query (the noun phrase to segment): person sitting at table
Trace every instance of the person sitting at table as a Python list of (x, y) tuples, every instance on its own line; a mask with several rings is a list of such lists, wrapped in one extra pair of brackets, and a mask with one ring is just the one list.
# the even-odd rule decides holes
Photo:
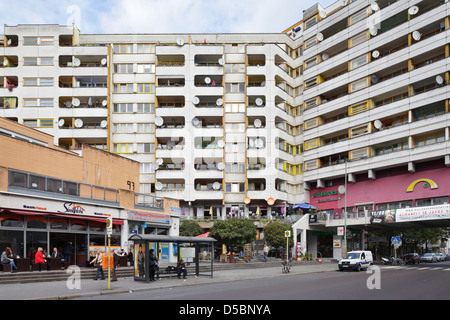
[(58, 258), (62, 259), (63, 262), (64, 260), (63, 255), (60, 253), (56, 247), (55, 246), (51, 255), (51, 258)]
[(186, 267), (183, 259), (181, 259), (178, 264), (177, 267), (177, 277), (181, 279), (180, 277), (182, 272), (183, 274), (183, 279), (186, 279), (187, 273)]
[(46, 264), (46, 262), (44, 258), (43, 249), (42, 247), (39, 247), (35, 255), (35, 264), (38, 264), (39, 268), (39, 271), (41, 271), (42, 264)]
[(4, 264), (9, 264), (11, 268), (11, 273), (16, 269), (17, 269), (16, 265), (15, 265), (13, 256), (12, 251), (10, 247), (6, 247), (5, 251), (1, 254), (1, 263)]

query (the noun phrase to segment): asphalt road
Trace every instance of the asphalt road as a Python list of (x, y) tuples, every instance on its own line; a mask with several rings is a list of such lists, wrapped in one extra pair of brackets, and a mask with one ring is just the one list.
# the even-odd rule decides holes
[(268, 274), (265, 278), (249, 280), (245, 280), (161, 289), (151, 292), (136, 292), (109, 296), (95, 297), (94, 300), (152, 300), (225, 301), (229, 300), (238, 301), (274, 301), (297, 300), (446, 300), (450, 299), (450, 291), (447, 285), (450, 280), (450, 262), (442, 262), (438, 263), (401, 266), (375, 266), (371, 272), (338, 271), (334, 271), (296, 275), (292, 274), (283, 275), (277, 274), (272, 276)]

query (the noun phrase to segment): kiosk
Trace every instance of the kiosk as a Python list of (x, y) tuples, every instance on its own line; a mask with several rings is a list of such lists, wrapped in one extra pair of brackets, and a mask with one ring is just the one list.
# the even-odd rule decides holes
[(128, 240), (133, 242), (134, 250), (134, 280), (150, 282), (150, 268), (149, 251), (153, 249), (159, 261), (159, 265), (156, 271), (157, 278), (167, 276), (177, 276), (177, 264), (182, 258), (187, 265), (188, 275), (203, 276), (205, 275), (213, 277), (214, 249), (215, 239), (208, 237), (179, 237), (163, 235), (132, 235)]

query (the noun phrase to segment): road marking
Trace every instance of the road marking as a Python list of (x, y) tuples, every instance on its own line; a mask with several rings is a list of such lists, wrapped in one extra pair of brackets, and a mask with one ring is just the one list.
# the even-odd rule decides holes
[(427, 270), (432, 268), (430, 267), (421, 267), (417, 268), (417, 270)]

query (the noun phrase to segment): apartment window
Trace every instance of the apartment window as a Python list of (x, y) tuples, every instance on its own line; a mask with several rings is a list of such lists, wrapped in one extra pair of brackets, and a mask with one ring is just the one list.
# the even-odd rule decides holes
[(152, 143), (138, 143), (137, 146), (137, 152), (140, 153), (154, 153), (155, 151), (155, 145)]
[(137, 106), (137, 112), (140, 113), (154, 113), (155, 111), (155, 105), (152, 103), (138, 103)]
[(319, 118), (315, 118), (313, 119), (312, 119), (305, 121), (304, 126), (304, 128), (305, 130), (313, 128), (319, 125)]
[(44, 58), (40, 58), (40, 65), (43, 66), (49, 66), (53, 65), (53, 58), (51, 57), (42, 57)]
[(133, 124), (131, 123), (122, 123), (118, 124), (114, 124), (113, 128), (113, 132), (116, 133), (133, 133)]
[(40, 101), (40, 106), (43, 107), (53, 107), (53, 98), (41, 98)]
[(40, 78), (40, 86), (53, 86), (53, 78)]
[(154, 169), (152, 168), (154, 168), (153, 163), (140, 163), (140, 173), (154, 173)]
[(305, 143), (305, 149), (303, 150), (308, 150), (319, 147), (319, 140), (318, 138), (313, 140), (307, 141)]
[(228, 73), (244, 73), (245, 71), (245, 64), (226, 64), (225, 67), (225, 72)]
[(364, 102), (360, 103), (349, 107), (349, 113), (350, 115), (358, 113), (363, 111), (368, 110), (369, 106), (368, 100)]
[(28, 127), (35, 128), (39, 127), (38, 126), (38, 123), (36, 119), (31, 119), (29, 120), (24, 120), (23, 124)]
[(365, 54), (351, 61), (350, 62), (350, 67), (349, 71), (357, 68), (368, 63), (369, 61), (369, 54)]
[(26, 45), (38, 45), (38, 37), (24, 37), (23, 40), (23, 44)]
[(226, 83), (225, 86), (225, 92), (228, 93), (245, 93), (245, 83)]
[(116, 73), (125, 74), (129, 74), (133, 73), (133, 64), (115, 64), (114, 67), (114, 72)]
[(39, 119), (39, 127), (42, 128), (53, 128), (54, 121), (52, 120), (54, 119)]
[(243, 44), (225, 44), (225, 53), (245, 53), (245, 45)]
[(368, 16), (368, 9), (366, 8), (349, 17), (349, 26), (350, 26), (364, 19)]
[(54, 39), (53, 37), (41, 37), (40, 40), (40, 45), (53, 45)]
[(360, 90), (369, 86), (369, 77), (359, 80), (354, 82), (350, 84), (350, 92), (354, 92)]
[(305, 30), (306, 30), (311, 27), (315, 25), (317, 22), (317, 15), (305, 21)]
[(225, 172), (230, 173), (244, 173), (245, 171), (245, 163), (226, 163), (225, 166)]
[(114, 44), (114, 52), (117, 54), (127, 54), (133, 53), (133, 45), (131, 44)]
[(138, 64), (137, 67), (137, 73), (155, 73), (155, 65), (153, 64)]
[(133, 84), (129, 83), (130, 84), (114, 84), (114, 92), (117, 93), (133, 93)]
[(141, 93), (154, 93), (155, 91), (155, 84), (147, 83), (138, 83), (137, 85), (138, 91), (136, 92)]
[(245, 152), (245, 143), (226, 143), (225, 147), (225, 151), (231, 153), (240, 153)]
[(305, 61), (305, 70), (314, 66), (317, 65), (317, 57), (312, 57), (314, 58), (311, 58)]
[(23, 86), (37, 86), (38, 84), (38, 78), (24, 78), (23, 81)]
[(407, 141), (403, 141), (403, 142), (394, 143), (389, 145), (377, 147), (375, 149), (375, 155), (379, 155), (388, 154), (408, 149), (408, 143)]
[(317, 44), (318, 41), (316, 37), (314, 35), (314, 37), (309, 39), (305, 41), (305, 50), (309, 48), (310, 48), (316, 44)]
[(124, 103), (120, 104), (114, 104), (114, 112), (119, 113), (132, 113), (133, 111), (133, 104), (129, 103)]
[(37, 60), (37, 58), (35, 57), (24, 57), (24, 66), (36, 66), (38, 65)]
[(155, 124), (151, 123), (138, 123), (137, 126), (137, 132), (140, 133), (154, 133), (155, 131)]
[(144, 54), (155, 53), (155, 45), (151, 44), (138, 44), (137, 47), (137, 53), (140, 54)]
[(356, 150), (350, 152), (350, 155), (351, 159), (358, 159), (370, 156), (370, 149), (368, 148), (365, 148)]
[(306, 161), (305, 164), (305, 171), (313, 170), (316, 169), (320, 167), (320, 160), (318, 159), (314, 160)]
[(41, 99), (35, 98), (24, 98), (23, 101), (23, 107), (52, 107), (53, 105), (53, 98), (39, 98)]
[(113, 152), (116, 153), (133, 153), (133, 143), (121, 143), (117, 144), (113, 144)]
[(243, 103), (234, 103), (232, 104), (229, 103), (225, 104), (225, 112), (230, 113), (244, 113), (245, 111), (245, 104)]
[(416, 138), (415, 142), (415, 146), (418, 147), (426, 146), (436, 144), (434, 143), (444, 142), (445, 140), (445, 133), (443, 132), (438, 132), (440, 133), (435, 133), (428, 135)]
[(364, 42), (369, 39), (369, 37), (370, 33), (368, 31), (364, 31), (364, 32), (350, 39), (350, 41), (349, 48), (353, 47)]
[(364, 125), (355, 128), (351, 128), (350, 131), (351, 136), (349, 137), (353, 138), (364, 134), (369, 133), (369, 125)]
[(441, 205), (446, 204), (449, 202), (449, 197), (447, 196), (443, 196), (445, 197), (440, 197), (424, 199), (417, 199), (416, 202), (416, 207), (431, 206)]
[(228, 132), (245, 132), (245, 123), (226, 123), (225, 126), (225, 131)]
[(234, 193), (241, 192), (245, 192), (245, 183), (226, 183), (226, 192), (230, 192)]

